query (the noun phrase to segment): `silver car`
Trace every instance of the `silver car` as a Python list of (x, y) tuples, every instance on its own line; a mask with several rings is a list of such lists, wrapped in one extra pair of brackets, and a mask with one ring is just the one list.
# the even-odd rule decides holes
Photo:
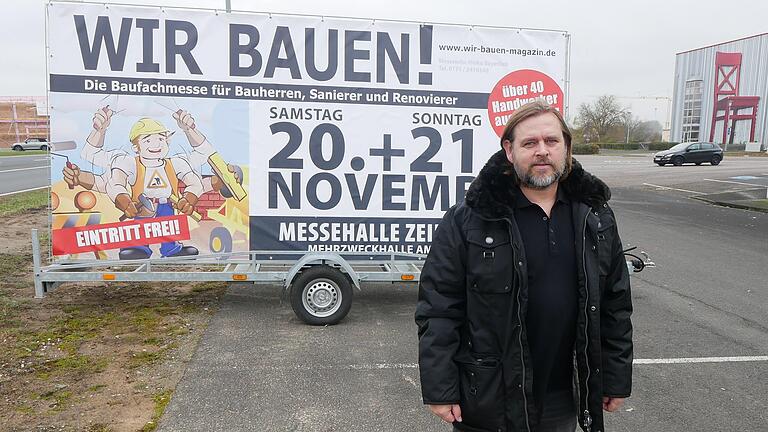
[(20, 142), (14, 143), (10, 148), (15, 151), (32, 150), (49, 150), (49, 145), (48, 141), (44, 138), (27, 138), (24, 142)]

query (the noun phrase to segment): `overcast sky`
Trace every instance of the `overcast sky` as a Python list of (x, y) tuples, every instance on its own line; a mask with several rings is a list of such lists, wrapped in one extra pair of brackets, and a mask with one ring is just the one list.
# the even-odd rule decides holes
[[(725, 2), (710, 0), (646, 0), (642, 1), (588, 0), (549, 0), (545, 2), (486, 0), (457, 1), (453, 0), (394, 0), (376, 1), (308, 0), (232, 0), (232, 9), (280, 13), (292, 13), (484, 25), (556, 29), (569, 32), (571, 36), (570, 114), (574, 115), (579, 104), (591, 101), (604, 93), (624, 97), (619, 101), (644, 120), (657, 120), (664, 124), (667, 111), (667, 102), (627, 98), (642, 96), (672, 96), (675, 53), (761, 33), (768, 32), (768, 2), (755, 0), (730, 0)], [(0, 96), (41, 96), (45, 94), (45, 35), (44, 0), (0, 0), (5, 9), (0, 16), (0, 54), (3, 58), (0, 85)], [(226, 0), (162, 0), (158, 1), (122, 0), (113, 3), (224, 8)]]

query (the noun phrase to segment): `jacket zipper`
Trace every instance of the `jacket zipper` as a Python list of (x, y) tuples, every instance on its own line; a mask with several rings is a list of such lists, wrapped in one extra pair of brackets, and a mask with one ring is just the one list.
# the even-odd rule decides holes
[(589, 380), (591, 373), (591, 368), (589, 364), (588, 352), (589, 338), (588, 330), (589, 324), (589, 283), (586, 265), (586, 232), (587, 220), (593, 208), (590, 208), (585, 217), (582, 233), (582, 262), (585, 279), (585, 288), (586, 296), (584, 312), (585, 312), (585, 325), (584, 329), (585, 341), (584, 356), (585, 354), (585, 362), (587, 371), (585, 383), (584, 415), (583, 426), (587, 432), (591, 431), (592, 418), (589, 409)]
[[(531, 432), (529, 420), (527, 397), (525, 391), (525, 386), (526, 370), (524, 356), (524, 349), (522, 341), (522, 328), (521, 305), (521, 301), (520, 297), (521, 289), (518, 288), (517, 300), (518, 302), (517, 314), (521, 329), (518, 336), (518, 341), (520, 348), (520, 358), (522, 366), (522, 383), (521, 388), (523, 399), (523, 404), (525, 417), (526, 431)], [(513, 261), (513, 266), (517, 264), (517, 257), (514, 245), (511, 240), (514, 238), (512, 231), (512, 224), (511, 220), (507, 218), (495, 219), (489, 219), (478, 215), (481, 219), (489, 221), (505, 221), (508, 225), (508, 233), (510, 237), (510, 246), (512, 247)]]
[[(520, 348), (520, 358), (522, 366), (522, 382), (521, 387), (526, 426), (527, 432), (531, 431), (529, 422), (528, 405), (525, 389), (526, 377), (526, 367), (524, 357), (524, 349), (522, 339), (522, 327), (521, 306), (521, 300), (520, 296), (521, 292), (521, 287), (518, 287), (517, 299), (518, 305), (517, 312), (519, 325), (521, 326), (521, 329), (518, 334), (518, 341)], [(514, 245), (511, 243), (513, 256), (513, 265), (517, 264), (517, 258)], [(511, 232), (512, 224), (511, 220), (505, 219), (508, 224), (508, 229), (511, 240), (513, 237), (513, 233)], [(522, 277), (520, 284), (522, 287)], [(518, 275), (521, 270), (518, 269)]]

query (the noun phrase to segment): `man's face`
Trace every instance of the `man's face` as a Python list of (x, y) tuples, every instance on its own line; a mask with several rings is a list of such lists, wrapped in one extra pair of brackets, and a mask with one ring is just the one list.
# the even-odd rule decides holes
[(558, 181), (564, 173), (566, 162), (566, 148), (565, 141), (558, 118), (553, 113), (544, 113), (526, 119), (519, 123), (513, 130), (514, 141), (504, 140), (503, 145), (508, 160), (512, 163), (516, 173), (523, 186), (534, 189), (545, 189)]
[(157, 134), (153, 134), (140, 137), (138, 142), (139, 150), (139, 154), (142, 158), (150, 160), (163, 159), (168, 155), (169, 149), (169, 137), (164, 133), (159, 133)]

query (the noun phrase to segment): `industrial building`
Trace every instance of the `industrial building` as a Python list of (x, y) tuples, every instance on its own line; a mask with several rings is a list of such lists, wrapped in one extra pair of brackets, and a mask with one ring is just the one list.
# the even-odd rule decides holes
[(765, 150), (768, 146), (768, 111), (765, 107), (768, 103), (768, 32), (753, 36), (682, 52), (676, 54), (675, 77), (672, 112), (671, 140), (681, 142), (715, 142), (727, 149)]

